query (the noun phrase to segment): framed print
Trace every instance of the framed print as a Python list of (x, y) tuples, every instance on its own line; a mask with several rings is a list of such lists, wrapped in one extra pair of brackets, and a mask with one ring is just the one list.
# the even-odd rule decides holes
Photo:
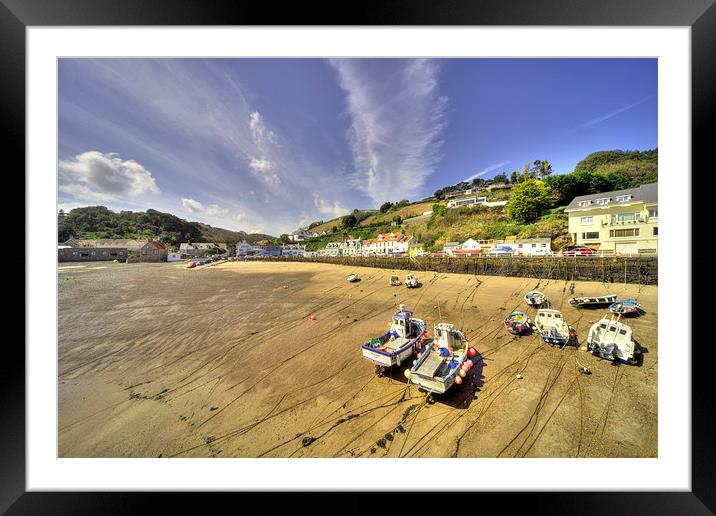
[(133, 491), (353, 491), (357, 502), (368, 491), (520, 492), (519, 507), (550, 506), (560, 513), (587, 506), (596, 512), (710, 513), (714, 507), (708, 350), (691, 346), (708, 317), (693, 317), (691, 270), (707, 270), (692, 251), (693, 164), (705, 161), (707, 125), (713, 110), (715, 9), (711, 2), (570, 3), (460, 2), (362, 5), (348, 22), (306, 5), (273, 10), (246, 4), (122, 4), (121, 10), (96, 2), (4, 2), (0, 9), (3, 39), (3, 128), (26, 170), (26, 349), (7, 359), (5, 400), (13, 415), (5, 428), (2, 508), (10, 513), (123, 511), (137, 503)]

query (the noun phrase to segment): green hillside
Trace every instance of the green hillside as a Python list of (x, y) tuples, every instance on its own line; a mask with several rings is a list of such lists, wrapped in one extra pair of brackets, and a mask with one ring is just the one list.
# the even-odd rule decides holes
[[(490, 181), (479, 178), (470, 183), (464, 182), (440, 188), (432, 197), (411, 203), (405, 200), (394, 203), (385, 203), (378, 214), (355, 210), (352, 214), (316, 224), (314, 231), (333, 230), (333, 234), (307, 241), (307, 249), (313, 251), (323, 248), (327, 243), (352, 238), (371, 238), (388, 231), (401, 231), (414, 235), (417, 242), (424, 243), (429, 251), (439, 251), (447, 241), (463, 241), (467, 239), (503, 239), (508, 236), (520, 238), (549, 237), (553, 240), (552, 248), (558, 249), (569, 243), (568, 220), (563, 208), (576, 196), (624, 189), (658, 181), (658, 149), (642, 151), (609, 150), (592, 153), (576, 164), (574, 172), (566, 174), (553, 174), (548, 160), (539, 160), (525, 164), (522, 171), (502, 172)], [(488, 201), (509, 201), (506, 207), (490, 207), (480, 206), (446, 209), (447, 193), (476, 188), (478, 195), (486, 197)], [(405, 225), (405, 219), (419, 215), (430, 209), (434, 212), (431, 217)], [(490, 190), (488, 186), (503, 182), (511, 188)]]
[(233, 231), (215, 227), (199, 222), (190, 222), (171, 214), (149, 209), (145, 212), (122, 211), (118, 213), (103, 206), (91, 206), (72, 209), (68, 214), (61, 211), (58, 215), (58, 242), (62, 242), (71, 237), (89, 239), (112, 238), (157, 238), (170, 247), (177, 247), (181, 242), (194, 241), (234, 244), (242, 240), (253, 242), (264, 239), (273, 239), (270, 235), (258, 234), (248, 234), (242, 231)]

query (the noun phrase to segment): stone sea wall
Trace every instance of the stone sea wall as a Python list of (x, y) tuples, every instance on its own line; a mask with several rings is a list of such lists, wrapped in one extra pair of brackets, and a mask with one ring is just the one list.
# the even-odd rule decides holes
[(658, 260), (657, 256), (641, 257), (494, 257), (434, 257), (430, 256), (416, 257), (399, 256), (393, 257), (368, 256), (366, 257), (301, 257), (255, 258), (264, 261), (294, 261), (383, 268), (394, 270), (404, 270), (481, 275), (528, 277), (575, 281), (597, 281), (607, 283), (637, 283), (647, 285), (658, 285)]

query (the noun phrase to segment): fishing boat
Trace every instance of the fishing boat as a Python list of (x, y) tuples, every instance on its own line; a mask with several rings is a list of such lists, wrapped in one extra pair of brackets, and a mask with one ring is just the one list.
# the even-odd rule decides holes
[(605, 317), (593, 324), (589, 331), (587, 339), (587, 349), (593, 354), (604, 359), (610, 360), (621, 363), (636, 363), (635, 355), (640, 352), (633, 340), (631, 327), (619, 321), (621, 316), (616, 316), (612, 315), (609, 318)]
[(530, 321), (527, 314), (521, 311), (515, 310), (504, 319), (505, 328), (512, 334), (517, 335), (521, 335), (530, 328)]
[(573, 305), (580, 307), (585, 306), (594, 306), (609, 305), (613, 304), (616, 300), (617, 296), (616, 294), (609, 294), (611, 295), (588, 297), (577, 297), (569, 299), (568, 302)]
[(443, 394), (455, 383), (460, 384), (474, 363), (468, 358), (476, 354), (475, 348), (469, 348), (467, 338), (451, 323), (439, 323), (434, 325), (434, 339), (418, 357), (414, 362), (413, 366), (406, 375), (411, 383), (428, 392), (428, 402), (433, 401), (432, 394)]
[(640, 304), (636, 300), (630, 299), (619, 301), (614, 303), (609, 306), (609, 309), (612, 313), (626, 315), (636, 314), (640, 313)]
[(391, 275), (389, 279), (389, 285), (392, 286), (400, 286), (401, 284), (401, 282), (399, 276), (395, 275)]
[(417, 277), (413, 274), (408, 274), (405, 280), (405, 284), (407, 288), (414, 288), (418, 286), (419, 285)]
[(535, 307), (540, 306), (547, 303), (547, 298), (545, 294), (536, 290), (534, 290), (527, 293), (524, 297), (525, 302), (529, 305)]
[(355, 282), (359, 280), (359, 277), (354, 273), (350, 273), (347, 278), (349, 282)]
[(572, 335), (569, 327), (565, 321), (562, 313), (557, 310), (549, 309), (539, 309), (534, 322), (539, 334), (543, 341), (552, 344), (566, 345), (569, 341)]
[(363, 357), (373, 362), (376, 367), (376, 372), (380, 377), (389, 368), (394, 365), (399, 365), (413, 355), (417, 350), (422, 348), (423, 342), (427, 335), (425, 321), (413, 317), (413, 312), (405, 309), (401, 303), (398, 311), (393, 315), (391, 324), (387, 332), (380, 336), (372, 339), (361, 347)]

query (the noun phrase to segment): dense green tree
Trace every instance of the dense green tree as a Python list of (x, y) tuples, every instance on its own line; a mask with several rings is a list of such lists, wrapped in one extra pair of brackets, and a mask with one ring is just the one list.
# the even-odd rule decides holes
[(349, 229), (357, 225), (358, 221), (357, 217), (353, 214), (344, 217), (342, 223), (343, 221), (343, 227)]
[(444, 216), (446, 212), (446, 207), (442, 205), (438, 204), (433, 204), (432, 207), (432, 212), (440, 216)]
[(393, 205), (393, 203), (391, 202), (385, 202), (385, 203), (381, 205), (379, 210), (381, 213), (385, 213), (390, 210)]
[(524, 223), (533, 221), (540, 217), (542, 211), (550, 206), (553, 202), (553, 197), (550, 187), (542, 182), (535, 179), (526, 179), (515, 187), (512, 192), (512, 196), (508, 202), (507, 208), (508, 214), (513, 220)]
[(510, 182), (506, 174), (507, 173), (501, 173), (496, 175), (495, 175), (493, 179), (493, 183), (504, 183), (506, 184)]

